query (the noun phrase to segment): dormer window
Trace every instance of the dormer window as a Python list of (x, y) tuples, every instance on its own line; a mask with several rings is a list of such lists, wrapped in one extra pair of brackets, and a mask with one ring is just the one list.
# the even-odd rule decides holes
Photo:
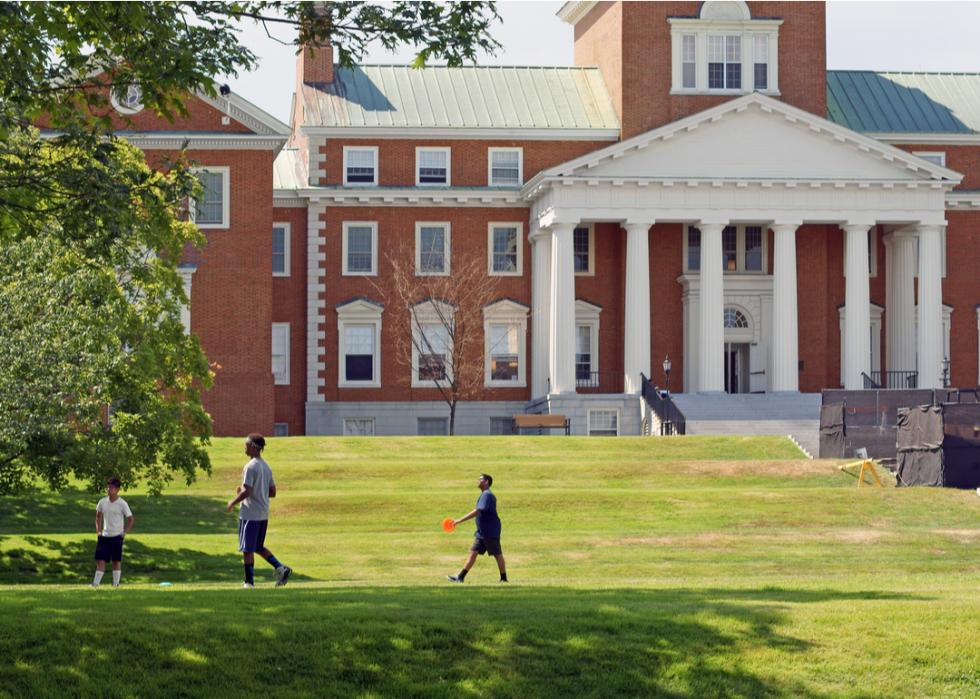
[(672, 40), (672, 94), (741, 94), (757, 90), (778, 97), (778, 35), (782, 19), (753, 19), (746, 2), (704, 2), (697, 18), (668, 18)]

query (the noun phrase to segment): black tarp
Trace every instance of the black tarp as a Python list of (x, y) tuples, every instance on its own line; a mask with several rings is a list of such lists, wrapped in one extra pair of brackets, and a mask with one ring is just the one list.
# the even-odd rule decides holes
[(844, 403), (836, 403), (827, 405), (822, 405), (820, 409), (820, 429), (819, 458), (844, 458)]
[(940, 487), (944, 485), (943, 469), (943, 414), (942, 407), (938, 405), (924, 405), (897, 410), (897, 483), (900, 487), (919, 486), (936, 486)]
[(943, 460), (944, 486), (949, 487), (971, 489), (980, 487), (980, 407), (976, 404), (943, 404)]

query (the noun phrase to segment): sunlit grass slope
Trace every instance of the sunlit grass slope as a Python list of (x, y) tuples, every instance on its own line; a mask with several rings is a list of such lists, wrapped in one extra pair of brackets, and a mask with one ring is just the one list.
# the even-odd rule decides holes
[[(236, 516), (225, 511), (246, 461), (241, 440), (215, 440), (214, 473), (189, 488), (174, 484), (159, 502), (134, 489), (124, 493), (137, 520), (125, 550), (123, 588), (90, 590), (96, 496), (79, 489), (0, 501), (0, 696), (660, 696), (679, 697), (728, 696), (980, 696), (975, 614), (980, 500), (974, 492), (930, 489), (858, 488), (855, 476), (832, 461), (808, 461), (788, 440), (777, 438), (580, 439), (530, 438), (271, 439), (265, 453), (278, 481), (267, 545), (296, 572), (287, 588), (272, 589), (272, 568), (256, 564), (257, 590), (242, 590)], [(459, 569), (472, 538), (472, 522), (446, 535), (439, 524), (474, 507), (479, 473), (493, 475), (511, 584), (500, 585), (492, 560), (480, 560), (464, 585), (451, 585), (444, 576)]]

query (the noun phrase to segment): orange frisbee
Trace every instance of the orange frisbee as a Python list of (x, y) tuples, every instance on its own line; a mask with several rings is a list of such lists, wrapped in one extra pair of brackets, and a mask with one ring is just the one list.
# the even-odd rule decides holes
[(454, 531), (455, 527), (453, 523), (453, 518), (446, 518), (442, 524), (444, 531), (449, 532)]

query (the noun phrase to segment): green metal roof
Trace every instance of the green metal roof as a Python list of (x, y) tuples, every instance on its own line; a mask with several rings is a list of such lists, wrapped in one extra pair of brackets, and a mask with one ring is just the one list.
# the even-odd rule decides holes
[(619, 121), (598, 68), (542, 67), (433, 67), (417, 70), (408, 66), (378, 65), (335, 70), (334, 82), (303, 85), (303, 98), (307, 108), (306, 127), (381, 127), (487, 129), (573, 129), (578, 130), (619, 129)]
[(980, 134), (980, 74), (946, 73), (919, 73), (860, 71), (827, 71), (827, 98), (828, 120), (861, 133), (942, 134)]

